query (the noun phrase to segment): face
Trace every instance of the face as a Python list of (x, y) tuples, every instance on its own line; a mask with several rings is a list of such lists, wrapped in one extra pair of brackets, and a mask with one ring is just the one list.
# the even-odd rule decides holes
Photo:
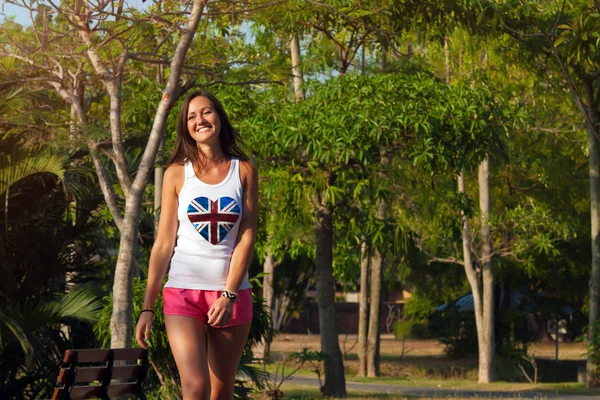
[(192, 99), (189, 103), (187, 115), (187, 123), (188, 131), (193, 139), (199, 144), (215, 145), (219, 143), (219, 135), (221, 127), (220, 119), (211, 101), (205, 97), (199, 96)]

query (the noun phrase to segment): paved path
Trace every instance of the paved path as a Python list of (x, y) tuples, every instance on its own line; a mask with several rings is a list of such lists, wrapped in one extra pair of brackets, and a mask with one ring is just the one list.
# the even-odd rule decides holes
[[(377, 393), (385, 393), (414, 396), (417, 397), (428, 397), (441, 398), (445, 397), (460, 398), (501, 399), (540, 399), (538, 400), (551, 399), (556, 400), (560, 399), (571, 400), (599, 400), (600, 396), (596, 395), (584, 396), (586, 395), (560, 394), (556, 394), (545, 392), (531, 392), (527, 391), (519, 392), (479, 390), (447, 389), (441, 389), (421, 387), (416, 387), (397, 385), (351, 382), (346, 381), (346, 389), (353, 390)], [(293, 376), (287, 382), (296, 385), (318, 387), (319, 383), (317, 378), (298, 376)]]

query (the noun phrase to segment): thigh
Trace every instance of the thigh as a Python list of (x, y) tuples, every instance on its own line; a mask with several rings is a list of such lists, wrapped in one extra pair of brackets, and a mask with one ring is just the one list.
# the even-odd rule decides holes
[(208, 360), (211, 384), (211, 400), (224, 399), (232, 399), (236, 373), (250, 329), (251, 322), (224, 328), (214, 328), (208, 327)]
[(165, 324), (170, 345), (180, 376), (183, 388), (189, 385), (195, 385), (208, 386), (210, 381), (207, 362), (206, 338), (206, 324), (203, 320), (186, 316), (174, 315), (165, 315)]

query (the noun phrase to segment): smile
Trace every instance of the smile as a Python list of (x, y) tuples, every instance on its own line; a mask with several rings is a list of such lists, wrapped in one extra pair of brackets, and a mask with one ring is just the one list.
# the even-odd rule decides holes
[(211, 127), (207, 126), (199, 128), (195, 131), (198, 133), (204, 133), (210, 131)]

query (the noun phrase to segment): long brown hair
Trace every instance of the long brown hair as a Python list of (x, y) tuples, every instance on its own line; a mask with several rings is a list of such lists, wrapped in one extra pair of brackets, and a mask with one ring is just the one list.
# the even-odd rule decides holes
[(189, 161), (200, 169), (204, 168), (205, 162), (204, 154), (190, 134), (187, 125), (187, 115), (190, 101), (197, 97), (204, 97), (211, 101), (215, 110), (219, 117), (221, 126), (219, 136), (220, 144), (223, 152), (228, 158), (235, 157), (243, 161), (247, 161), (248, 157), (241, 148), (242, 141), (238, 130), (233, 127), (220, 101), (211, 93), (204, 91), (197, 91), (188, 94), (182, 103), (179, 111), (177, 123), (177, 135), (176, 140), (168, 161), (167, 165), (178, 164), (183, 164)]

